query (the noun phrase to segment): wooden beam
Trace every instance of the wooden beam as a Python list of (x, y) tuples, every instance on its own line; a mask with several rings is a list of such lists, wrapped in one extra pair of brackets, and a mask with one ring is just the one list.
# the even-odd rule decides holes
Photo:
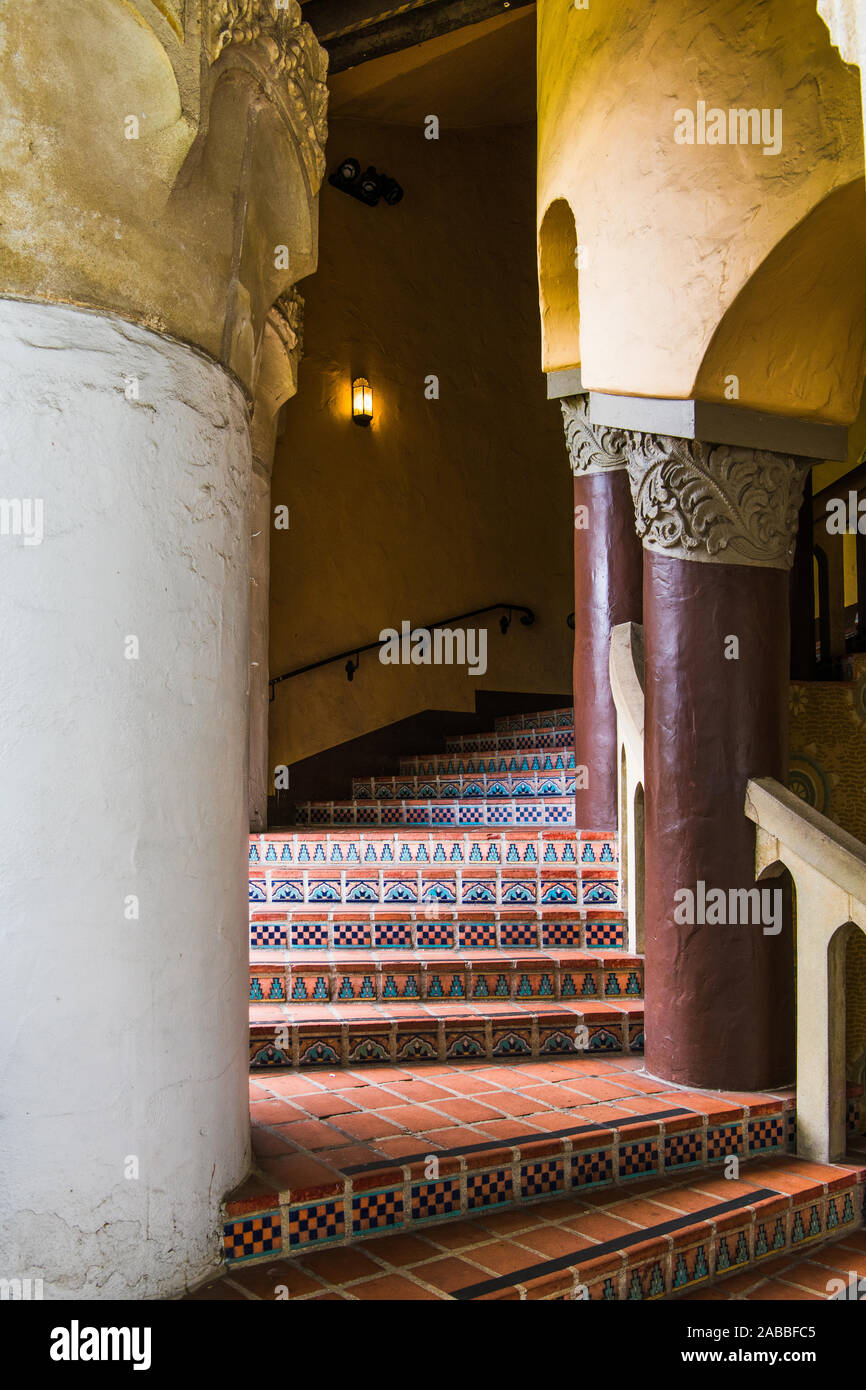
[(478, 23), (511, 10), (526, 8), (535, 0), (409, 0), (408, 4), (398, 7), (375, 4), (368, 0), (306, 0), (303, 11), (304, 16), (329, 54), (329, 72), (335, 73), (382, 56), (412, 47), (449, 32)]

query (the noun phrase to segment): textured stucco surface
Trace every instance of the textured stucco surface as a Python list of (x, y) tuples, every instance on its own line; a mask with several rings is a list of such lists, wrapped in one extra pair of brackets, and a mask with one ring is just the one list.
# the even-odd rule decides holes
[[(701, 0), (684, 7), (680, 0), (624, 0), (614, 8), (593, 3), (584, 11), (556, 0), (538, 0), (539, 119), (538, 224), (556, 198), (570, 203), (585, 260), (580, 269), (580, 327), (569, 352), (560, 332), (553, 344), (566, 361), (547, 360), (550, 368), (581, 363), (584, 385), (599, 391), (663, 397), (723, 400), (728, 374), (739, 376), (739, 405), (848, 423), (857, 413), (865, 359), (866, 219), (863, 214), (863, 134), (858, 70), (844, 64), (815, 8), (815, 0)], [(782, 111), (782, 153), (767, 157), (759, 145), (677, 144), (673, 119), (680, 108), (695, 111), (699, 100), (711, 108)], [(704, 359), (721, 324), (723, 340), (703, 371)]]
[[(377, 637), (381, 628), (432, 621), (504, 598), (531, 605), (539, 615), (533, 629), (515, 623), (504, 638), (495, 613), (474, 621), (489, 627), (488, 672), (471, 678), (463, 667), (384, 666), (369, 652), (351, 685), (338, 664), (280, 685), (270, 709), (271, 766), (299, 759), (427, 708), (473, 710), (476, 690), (569, 690), (573, 638), (565, 620), (573, 605), (573, 510), (571, 477), (558, 402), (546, 400), (540, 350), (534, 256), (534, 141), (532, 127), (486, 132), (447, 129), (444, 118), (439, 141), (425, 141), (423, 127), (332, 121), (329, 160), (354, 155), (399, 179), (406, 191), (400, 205), (369, 208), (327, 186), (322, 193), (318, 274), (300, 286), (305, 299), (304, 352), (297, 395), (285, 407), (285, 432), (276, 449), (272, 503), (291, 506), (291, 530), (271, 533), (270, 670), (274, 675)], [(367, 376), (374, 390), (374, 421), (368, 430), (350, 420), (350, 383), (357, 375)], [(425, 400), (425, 377), (439, 376), (439, 400)]]
[[(156, 1297), (178, 1290), (217, 1260), (218, 1203), (244, 1172), (248, 1154), (246, 1090), (246, 875), (249, 431), (243, 395), (227, 374), (189, 349), (118, 320), (67, 308), (0, 300), (0, 399), (3, 496), (44, 499), (44, 540), (28, 547), (15, 535), (0, 535), (0, 757), (4, 786), (0, 851), (2, 1090), (0, 1133), (0, 1268), (5, 1276), (43, 1277), (46, 1298)], [(138, 921), (124, 916), (129, 894), (138, 898)], [(124, 657), (130, 635), (140, 642), (137, 661)], [(139, 399), (126, 398), (125, 379), (138, 379)], [(129, 1157), (139, 1160), (138, 1179), (124, 1176)]]

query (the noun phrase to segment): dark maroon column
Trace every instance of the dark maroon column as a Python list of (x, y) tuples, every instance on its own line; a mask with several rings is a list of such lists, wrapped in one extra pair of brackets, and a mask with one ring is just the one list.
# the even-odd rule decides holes
[(574, 481), (575, 516), (579, 507), (587, 507), (587, 529), (575, 528), (575, 579), (573, 688), (575, 716), (575, 763), (588, 769), (587, 788), (574, 791), (577, 829), (615, 830), (618, 824), (616, 714), (608, 675), (611, 627), (624, 622), (641, 622), (642, 600), (642, 548), (635, 532), (633, 501), (625, 467), (576, 475)]
[[(646, 842), (646, 1068), (656, 1076), (703, 1087), (742, 1090), (774, 1086), (793, 1081), (793, 934), (788, 922), (777, 937), (764, 935), (761, 926), (676, 925), (676, 892), (704, 882), (709, 890), (754, 887), (755, 826), (744, 816), (745, 789), (749, 777), (771, 776), (787, 784), (788, 671), (789, 667), (788, 574), (786, 570), (681, 560), (648, 549), (644, 555)], [(739, 638), (739, 660), (725, 659), (725, 638)], [(779, 880), (768, 880), (761, 887), (779, 887)]]

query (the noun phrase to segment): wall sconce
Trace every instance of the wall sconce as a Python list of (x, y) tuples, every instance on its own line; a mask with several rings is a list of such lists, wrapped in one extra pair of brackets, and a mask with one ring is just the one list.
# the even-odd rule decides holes
[(352, 416), (355, 424), (362, 426), (369, 426), (373, 415), (373, 394), (372, 389), (367, 379), (360, 377), (352, 382)]

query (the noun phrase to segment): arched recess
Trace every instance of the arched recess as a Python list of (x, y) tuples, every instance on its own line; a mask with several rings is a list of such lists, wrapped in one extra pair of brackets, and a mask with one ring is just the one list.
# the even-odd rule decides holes
[(540, 227), (538, 251), (540, 305), (542, 333), (542, 369), (546, 372), (580, 366), (580, 318), (578, 261), (579, 253), (574, 215), (568, 201), (558, 197), (547, 207)]
[(633, 859), (633, 879), (634, 911), (636, 949), (640, 954), (645, 952), (645, 930), (644, 909), (645, 887), (645, 813), (644, 790), (642, 782), (638, 782), (634, 792), (633, 807), (634, 846)]
[(853, 1112), (853, 1130), (860, 1135), (866, 1133), (866, 930), (856, 930), (849, 932), (845, 944), (845, 1040), (846, 1078), (854, 1093), (847, 1100), (847, 1105)]
[[(779, 859), (765, 867), (756, 879), (756, 887), (762, 892), (761, 911), (762, 922), (772, 926), (771, 918), (778, 920), (781, 928), (776, 937), (779, 947), (775, 968), (777, 1000), (775, 1014), (771, 1015), (773, 1031), (787, 1030), (790, 1041), (790, 1055), (796, 1059), (798, 992), (797, 986), (798, 922), (797, 887), (791, 871), (783, 860)], [(776, 890), (781, 894), (780, 900), (766, 899), (763, 893)], [(762, 930), (754, 926), (752, 930)]]
[(861, 177), (833, 191), (781, 239), (744, 285), (715, 330), (695, 379), (693, 394), (700, 399), (849, 425), (857, 418), (866, 368), (866, 185)]
[(863, 929), (853, 922), (847, 922), (836, 929), (827, 945), (827, 964), (829, 999), (828, 1077), (830, 1144), (830, 1158), (840, 1158), (846, 1153), (848, 1135), (847, 1126), (848, 1039), (847, 970), (856, 946), (863, 934)]

